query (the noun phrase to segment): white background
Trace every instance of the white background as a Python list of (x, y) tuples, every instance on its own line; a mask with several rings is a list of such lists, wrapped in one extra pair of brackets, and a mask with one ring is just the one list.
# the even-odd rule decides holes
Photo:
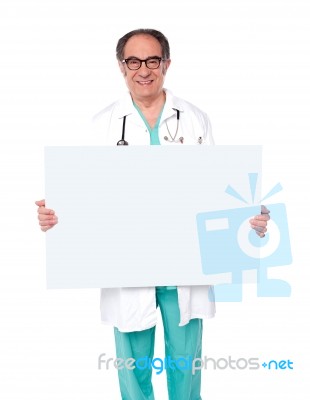
[[(250, 0), (160, 1), (149, 3), (140, 0), (107, 2), (91, 0), (2, 0), (0, 7), (0, 54), (1, 60), (0, 89), (0, 180), (1, 184), (0, 319), (0, 397), (6, 399), (59, 400), (119, 399), (116, 370), (97, 370), (97, 358), (101, 352), (114, 357), (113, 329), (101, 325), (99, 314), (99, 292), (95, 290), (46, 291), (45, 286), (45, 238), (37, 226), (35, 200), (42, 198), (44, 192), (43, 169), (43, 146), (53, 144), (82, 144), (91, 116), (119, 96), (125, 88), (115, 60), (115, 46), (118, 38), (130, 30), (141, 27), (153, 27), (163, 31), (170, 40), (172, 63), (165, 83), (175, 94), (185, 98), (205, 110), (210, 115), (216, 144), (264, 144), (265, 193), (279, 181), (285, 189), (269, 201), (286, 203), (288, 212), (294, 264), (273, 269), (272, 274), (289, 282), (292, 287), (292, 296), (288, 298), (256, 298), (255, 285), (244, 286), (244, 302), (236, 304), (217, 303), (217, 317), (204, 323), (204, 355), (211, 357), (259, 357), (261, 362), (272, 359), (289, 359), (294, 362), (294, 370), (260, 371), (203, 371), (202, 399), (222, 400), (228, 397), (240, 399), (290, 399), (303, 400), (309, 397), (309, 313), (307, 302), (309, 297), (308, 206), (309, 159), (307, 141), (310, 125), (309, 112), (310, 72), (310, 14), (308, 0)], [(154, 377), (156, 399), (167, 400), (165, 378), (164, 374)], [(158, 323), (155, 356), (163, 356), (162, 326)]]

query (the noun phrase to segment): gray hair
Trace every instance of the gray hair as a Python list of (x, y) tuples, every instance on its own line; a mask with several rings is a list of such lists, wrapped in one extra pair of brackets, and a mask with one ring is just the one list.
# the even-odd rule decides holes
[(136, 29), (126, 34), (121, 38), (118, 41), (116, 48), (116, 56), (119, 61), (122, 61), (124, 57), (124, 49), (127, 42), (130, 38), (136, 35), (149, 35), (155, 38), (160, 43), (162, 51), (162, 56), (164, 60), (170, 59), (170, 48), (168, 40), (161, 32), (153, 29)]

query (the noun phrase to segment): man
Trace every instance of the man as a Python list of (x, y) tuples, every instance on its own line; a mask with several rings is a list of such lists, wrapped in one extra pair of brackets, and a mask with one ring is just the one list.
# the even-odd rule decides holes
[[(167, 39), (161, 32), (150, 29), (139, 29), (128, 33), (118, 41), (116, 52), (119, 67), (129, 90), (123, 98), (109, 106), (94, 117), (94, 127), (100, 143), (110, 145), (192, 145), (213, 144), (209, 119), (207, 114), (188, 102), (176, 97), (164, 87), (164, 81), (171, 62), (169, 44)], [(113, 288), (101, 290), (101, 316), (103, 322), (114, 326), (117, 357), (124, 359), (153, 358), (156, 320), (156, 307), (160, 306), (164, 327), (166, 357), (174, 360), (181, 358), (201, 358), (202, 330), (202, 319), (213, 317), (215, 312), (212, 286), (178, 287)], [(200, 400), (201, 375), (199, 370), (193, 375), (190, 369), (167, 368), (167, 385), (170, 400)], [(124, 369), (118, 371), (122, 400), (154, 400), (150, 369)], [(41, 230), (46, 231), (54, 226), (58, 221), (54, 211), (45, 207), (45, 200), (37, 201)], [(250, 220), (251, 225), (261, 237), (265, 235), (267, 222), (269, 218), (268, 210), (264, 209), (262, 214)]]

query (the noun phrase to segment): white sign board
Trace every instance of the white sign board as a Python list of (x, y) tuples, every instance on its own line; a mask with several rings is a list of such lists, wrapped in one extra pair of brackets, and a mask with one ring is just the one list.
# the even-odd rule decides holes
[[(53, 146), (45, 148), (46, 206), (55, 210), (60, 222), (46, 234), (47, 268), (47, 288), (139, 287), (146, 286), (202, 285), (229, 281), (230, 265), (220, 266), (213, 260), (209, 271), (204, 259), (210, 249), (204, 247), (204, 229), (217, 233), (224, 229), (234, 241), (238, 233), (229, 229), (222, 216), (217, 223), (208, 221), (203, 227), (202, 220), (209, 213), (220, 211), (221, 215), (227, 210), (242, 208), (243, 219), (260, 212), (260, 206), (252, 207), (260, 201), (261, 146), (180, 146)], [(221, 252), (225, 253), (225, 244), (219, 237), (218, 244)], [(235, 195), (226, 191), (228, 185), (235, 190)], [(255, 178), (255, 189), (249, 182), (249, 177)]]

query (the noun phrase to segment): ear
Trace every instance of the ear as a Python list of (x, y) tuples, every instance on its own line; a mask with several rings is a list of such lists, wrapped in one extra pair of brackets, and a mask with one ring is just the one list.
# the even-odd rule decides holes
[(126, 71), (124, 63), (123, 63), (120, 61), (118, 61), (118, 64), (121, 72), (123, 76), (126, 76)]
[(163, 74), (165, 75), (171, 63), (171, 59), (166, 60), (163, 64)]

